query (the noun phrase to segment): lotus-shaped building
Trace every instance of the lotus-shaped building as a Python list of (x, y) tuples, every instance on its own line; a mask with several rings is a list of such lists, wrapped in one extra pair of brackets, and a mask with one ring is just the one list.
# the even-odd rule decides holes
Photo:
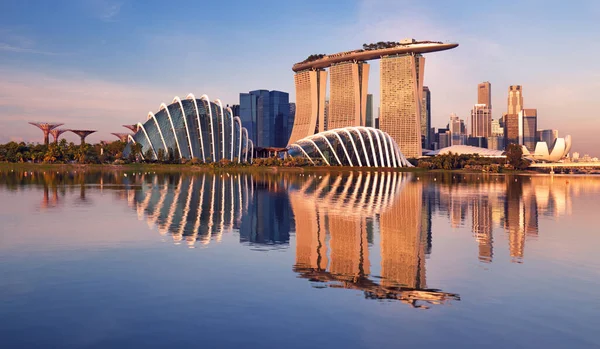
[(557, 138), (551, 146), (550, 150), (546, 142), (537, 142), (534, 152), (532, 153), (525, 147), (523, 147), (524, 158), (534, 161), (552, 162), (556, 162), (562, 159), (567, 156), (571, 149), (572, 141), (571, 137), (572, 136), (568, 135), (563, 138)]
[(331, 166), (391, 167), (412, 167), (400, 150), (395, 141), (386, 133), (378, 129), (367, 127), (345, 127), (318, 133), (298, 140), (289, 146), (288, 154), (294, 157), (301, 157), (306, 158), (313, 164), (321, 164)]
[(193, 94), (189, 94), (184, 100), (176, 96), (170, 105), (162, 103), (157, 114), (150, 112), (146, 121), (137, 125), (137, 131), (133, 136), (129, 136), (129, 143), (124, 152), (126, 156), (130, 153), (131, 144), (136, 143), (141, 144), (143, 156), (147, 155), (150, 149), (154, 159), (158, 159), (159, 152), (175, 158), (186, 159), (197, 158), (204, 162), (217, 162), (224, 158), (236, 162), (251, 162), (254, 147), (253, 142), (249, 139), (247, 130), (242, 127), (240, 117), (234, 116), (230, 107), (224, 108), (220, 100), (210, 101), (206, 94), (197, 99)]

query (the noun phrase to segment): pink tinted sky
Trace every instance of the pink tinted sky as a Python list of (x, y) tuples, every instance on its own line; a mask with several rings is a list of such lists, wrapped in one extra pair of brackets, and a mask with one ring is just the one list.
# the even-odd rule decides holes
[[(210, 3), (211, 9), (230, 14), (230, 23), (208, 19), (211, 25), (180, 21), (176, 13), (169, 13), (161, 2), (150, 2), (141, 8), (131, 1), (89, 0), (78, 6), (44, 4), (27, 10), (16, 2), (1, 5), (0, 52), (0, 143), (11, 140), (40, 141), (41, 133), (26, 121), (63, 121), (67, 128), (98, 129), (98, 133), (89, 137), (91, 141), (114, 139), (109, 132), (123, 132), (121, 125), (145, 120), (148, 111), (157, 111), (161, 102), (169, 103), (176, 95), (207, 94), (213, 99), (219, 98), (226, 104), (238, 103), (238, 93), (256, 89), (275, 89), (290, 92), (290, 100), (295, 100), (292, 64), (313, 53), (332, 53), (361, 47), (362, 43), (401, 39), (407, 37), (461, 43), (458, 49), (428, 55), (424, 81), (432, 91), (432, 125), (444, 128), (451, 112), (467, 121), (471, 107), (476, 101), (476, 85), (484, 80), (492, 83), (493, 117), (498, 119), (505, 110), (508, 85), (523, 85), (525, 108), (538, 108), (539, 129), (557, 128), (561, 136), (572, 134), (574, 151), (600, 156), (600, 123), (598, 119), (600, 82), (600, 47), (597, 42), (600, 32), (594, 18), (600, 14), (597, 1), (578, 1), (577, 13), (568, 5), (553, 1), (526, 0), (513, 8), (498, 4), (476, 2), (459, 7), (435, 0), (418, 2), (390, 0), (318, 2), (323, 11), (316, 13), (305, 6), (286, 4), (268, 24), (251, 14), (258, 9), (235, 2)], [(373, 93), (377, 109), (379, 96), (379, 62), (372, 61), (369, 91)], [(162, 13), (162, 22), (140, 20), (145, 12)], [(43, 11), (54, 12), (53, 18), (45, 17)], [(67, 134), (68, 140), (77, 141), (77, 135)], [(35, 11), (39, 12), (40, 18), (36, 23)], [(39, 24), (43, 20), (56, 22)], [(568, 50), (556, 50), (567, 45)]]

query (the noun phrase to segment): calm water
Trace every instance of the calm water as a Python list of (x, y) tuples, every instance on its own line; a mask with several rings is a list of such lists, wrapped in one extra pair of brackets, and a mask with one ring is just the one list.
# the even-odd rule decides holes
[(252, 175), (189, 175), (142, 173), (22, 172), (0, 171), (0, 348), (163, 348), (167, 347), (296, 348), (480, 347), (495, 348), (600, 348), (600, 227), (600, 177), (445, 175), (370, 173), (302, 175), (294, 174)]

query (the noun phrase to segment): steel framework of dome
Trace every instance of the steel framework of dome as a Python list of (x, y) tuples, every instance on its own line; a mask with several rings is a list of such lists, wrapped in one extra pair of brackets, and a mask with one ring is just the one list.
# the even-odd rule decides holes
[(337, 165), (344, 166), (379, 167), (413, 167), (403, 154), (396, 143), (387, 133), (375, 128), (356, 126), (329, 130), (312, 135), (299, 140), (289, 146), (289, 155), (296, 157), (305, 157), (312, 163), (316, 165), (315, 160), (320, 159), (328, 166)]
[(234, 116), (230, 107), (224, 108), (219, 98), (211, 102), (207, 96), (203, 95), (197, 100), (193, 94), (190, 94), (183, 100), (176, 96), (170, 105), (162, 103), (159, 110), (156, 114), (149, 112), (147, 122), (137, 124), (137, 131), (133, 136), (129, 136), (129, 143), (124, 152), (125, 157), (129, 154), (131, 143), (138, 143), (142, 145), (142, 152), (144, 156), (150, 148), (154, 159), (158, 159), (158, 154), (161, 148), (167, 154), (172, 154), (176, 157), (184, 159), (198, 158), (204, 162), (214, 162), (224, 159), (240, 162), (252, 162), (254, 146), (252, 140), (248, 138), (248, 132), (242, 125), (239, 117)]

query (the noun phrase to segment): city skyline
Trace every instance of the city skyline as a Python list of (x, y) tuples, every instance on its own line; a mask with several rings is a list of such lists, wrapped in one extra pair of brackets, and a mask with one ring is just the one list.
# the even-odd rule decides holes
[[(515, 22), (517, 10), (491, 4), (437, 11), (439, 1), (425, 1), (418, 4), (390, 1), (337, 2), (319, 3), (319, 17), (310, 12), (311, 5), (287, 4), (278, 10), (281, 14), (273, 23), (264, 24), (248, 15), (257, 10), (248, 4), (228, 3), (208, 4), (202, 10), (225, 12), (238, 23), (228, 30), (215, 20), (211, 29), (199, 24), (181, 24), (176, 13), (160, 3), (151, 1), (140, 6), (128, 1), (114, 2), (108, 1), (88, 1), (76, 5), (42, 3), (25, 10), (17, 1), (1, 4), (0, 49), (0, 67), (4, 80), (0, 88), (0, 143), (11, 140), (40, 141), (39, 131), (24, 122), (30, 120), (66, 123), (68, 127), (98, 129), (98, 133), (90, 136), (90, 143), (110, 138), (120, 124), (139, 121), (150, 111), (155, 112), (155, 100), (164, 100), (196, 89), (221, 96), (224, 104), (235, 104), (238, 93), (260, 88), (290, 92), (290, 102), (296, 99), (290, 65), (313, 53), (331, 53), (381, 40), (400, 40), (405, 37), (441, 39), (445, 42), (458, 41), (462, 46), (441, 55), (429, 55), (424, 84), (432, 89), (432, 126), (444, 125), (450, 112), (465, 116), (473, 106), (472, 87), (482, 81), (491, 81), (495, 91), (504, 91), (511, 85), (518, 84), (526, 87), (527, 106), (535, 106), (541, 116), (537, 129), (558, 129), (563, 134), (572, 134), (575, 152), (594, 154), (600, 142), (595, 135), (595, 111), (600, 107), (594, 98), (600, 68), (594, 58), (598, 49), (584, 44), (593, 38), (595, 17), (600, 11), (600, 6), (594, 1), (581, 1), (582, 14), (575, 15), (569, 5), (541, 6), (535, 1), (526, 1), (518, 9), (519, 16), (539, 18), (535, 25), (518, 20), (519, 26), (507, 26), (507, 20)], [(379, 63), (373, 62), (369, 81), (369, 91), (374, 93), (374, 108), (379, 106)], [(157, 48), (167, 44), (198, 46), (182, 55), (173, 52), (156, 56)], [(492, 95), (493, 119), (500, 118), (507, 97), (497, 92)], [(156, 27), (140, 19), (150, 13), (165, 13), (162, 24)], [(569, 41), (571, 49), (559, 56), (554, 53), (554, 42)], [(216, 48), (218, 54), (205, 55), (204, 44), (217, 47), (219, 42), (228, 42), (227, 49)], [(231, 42), (240, 50), (249, 50), (250, 55), (230, 55)], [(230, 76), (218, 84), (214, 83), (223, 70)], [(528, 52), (526, 57), (510, 55), (506, 52)], [(68, 140), (77, 142), (77, 136), (66, 134)], [(573, 60), (580, 62), (576, 67), (566, 66)], [(515, 30), (520, 33), (520, 40), (514, 40)], [(264, 45), (275, 41), (282, 45)], [(54, 16), (44, 16), (51, 10)]]

